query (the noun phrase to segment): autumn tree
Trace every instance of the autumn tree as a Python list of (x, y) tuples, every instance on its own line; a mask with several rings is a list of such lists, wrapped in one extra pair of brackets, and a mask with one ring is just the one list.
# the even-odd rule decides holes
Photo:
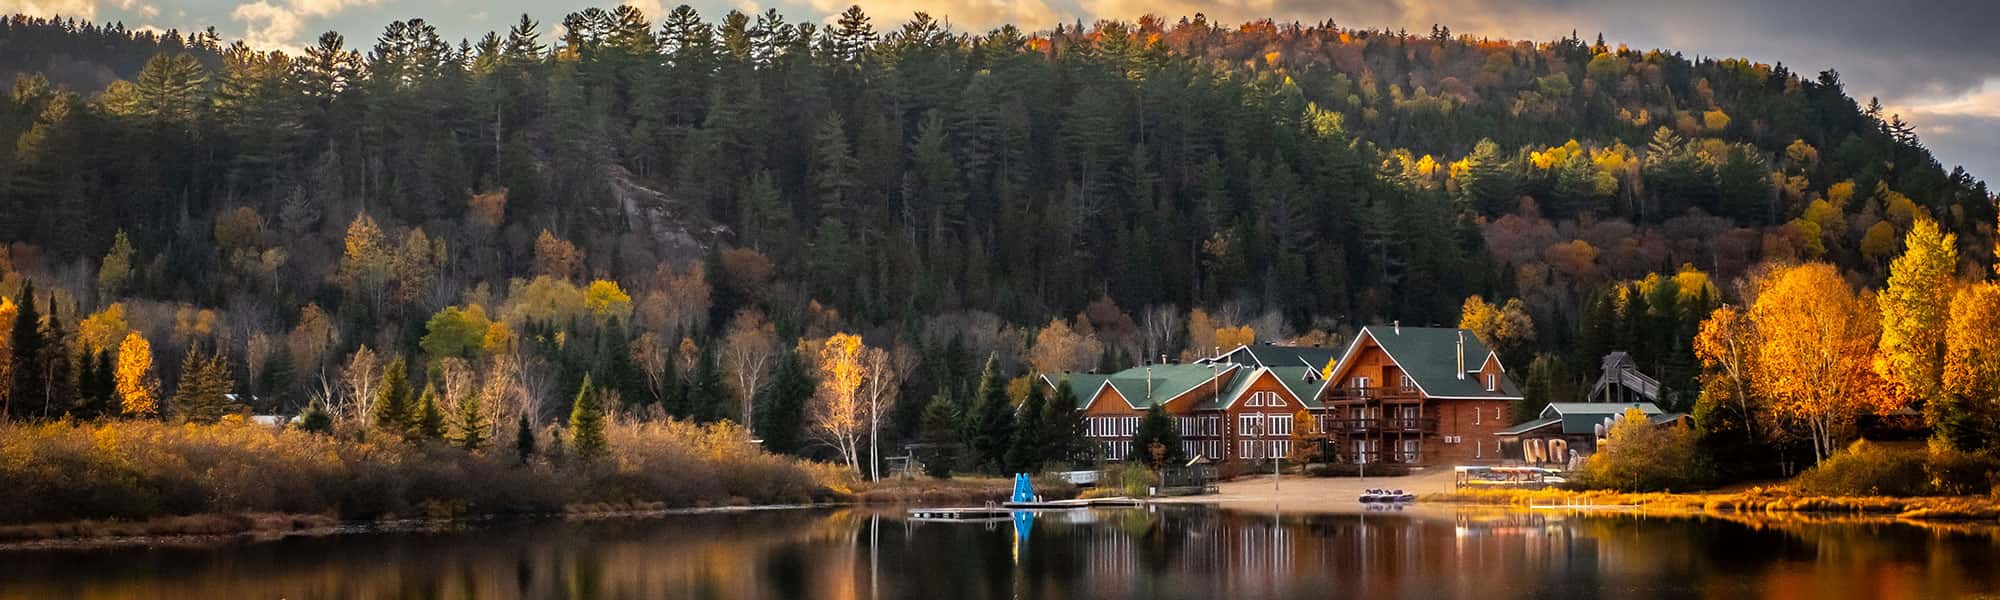
[(558, 237), (548, 230), (544, 228), (537, 237), (534, 244), (532, 274), (538, 276), (545, 276), (561, 280), (574, 279), (581, 271), (583, 257), (581, 251), (568, 241)]
[(1748, 313), (1758, 335), (1752, 380), (1758, 392), (1770, 399), (1776, 416), (1802, 424), (1808, 431), (1816, 457), (1823, 461), (1841, 445), (1854, 418), (1863, 410), (1884, 412), (1897, 406), (1893, 399), (1883, 398), (1880, 382), (1870, 368), (1878, 331), (1875, 311), (1853, 292), (1832, 265), (1811, 263), (1779, 271)]
[(815, 366), (818, 376), (818, 389), (811, 414), (812, 431), (815, 438), (831, 447), (855, 472), (860, 473), (858, 453), (860, 436), (865, 432), (867, 411), (859, 390), (866, 376), (864, 360), (868, 349), (857, 335), (838, 333), (817, 343)]
[(1029, 351), (1029, 362), (1034, 372), (1043, 373), (1093, 372), (1104, 347), (1092, 332), (1074, 330), (1066, 320), (1058, 318), (1053, 320), (1038, 332)]
[(1942, 397), (1952, 402), (1952, 410), (1944, 414), (1944, 420), (1936, 424), (1938, 437), (1957, 448), (1970, 449), (1986, 448), (2000, 436), (2000, 283), (1978, 283), (1961, 287), (1953, 296), (1945, 336), (1945, 350), (1941, 379)]
[(1319, 461), (1321, 454), (1320, 444), (1325, 433), (1319, 429), (1317, 420), (1307, 408), (1302, 407), (1292, 415), (1293, 428), (1290, 437), (1290, 451), (1286, 459), (1295, 463), (1304, 464)]
[(1524, 302), (1517, 298), (1510, 299), (1501, 305), (1494, 305), (1477, 295), (1466, 298), (1462, 306), (1459, 327), (1473, 332), (1481, 342), (1505, 357), (1516, 358), (1524, 347), (1534, 341), (1536, 335), (1534, 322)]
[(159, 384), (152, 368), (153, 359), (150, 344), (138, 332), (128, 332), (117, 350), (116, 386), (122, 414), (131, 417), (143, 418), (156, 415)]
[(1912, 400), (1922, 405), (1926, 421), (1935, 429), (1944, 429), (1943, 422), (1960, 420), (1954, 401), (1941, 397), (1940, 390), (1947, 321), (1950, 317), (1957, 262), (1956, 235), (1942, 232), (1933, 220), (1918, 219), (1905, 238), (1906, 251), (1891, 263), (1887, 286), (1876, 299), (1880, 312), (1881, 331), (1879, 345), (1881, 356), (1878, 372)]

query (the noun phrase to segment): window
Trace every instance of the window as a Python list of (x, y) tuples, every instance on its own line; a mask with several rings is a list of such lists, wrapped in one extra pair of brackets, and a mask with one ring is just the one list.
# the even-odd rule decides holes
[(1400, 378), (1400, 385), (1405, 388), (1416, 388), (1414, 379), (1410, 376), (1404, 373)]
[(1259, 407), (1263, 405), (1263, 392), (1253, 392), (1250, 396), (1246, 403), (1247, 406), (1254, 407)]
[(1493, 374), (1485, 374), (1485, 387), (1487, 392), (1492, 392), (1497, 390), (1497, 375)]
[(1420, 444), (1418, 440), (1404, 440), (1402, 443), (1402, 452), (1406, 461), (1415, 462), (1418, 460), (1420, 449)]
[(1267, 406), (1279, 407), (1283, 407), (1288, 404), (1279, 395), (1274, 392), (1269, 392), (1269, 397), (1267, 401)]
[(1483, 458), (1483, 441), (1475, 439), (1475, 458)]
[(1289, 440), (1281, 440), (1268, 443), (1269, 451), (1269, 458), (1281, 458), (1289, 454)]
[(1474, 407), (1474, 425), (1478, 425), (1482, 423), (1481, 417), (1482, 413), (1481, 409), (1478, 407)]
[(1263, 428), (1263, 415), (1259, 414), (1246, 414), (1239, 415), (1238, 434), (1240, 436), (1262, 435), (1264, 433)]
[(1292, 432), (1293, 422), (1293, 417), (1288, 415), (1272, 415), (1267, 418), (1270, 430), (1266, 435), (1273, 436), (1289, 436)]

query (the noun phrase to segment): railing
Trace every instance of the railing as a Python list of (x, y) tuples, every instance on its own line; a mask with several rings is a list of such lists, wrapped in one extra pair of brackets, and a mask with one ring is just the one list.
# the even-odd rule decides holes
[(1374, 387), (1341, 387), (1330, 390), (1327, 394), (1328, 400), (1332, 402), (1361, 402), (1373, 400), (1397, 400), (1418, 399), (1422, 397), (1420, 391), (1415, 386), (1376, 386)]
[(1437, 431), (1438, 419), (1433, 416), (1423, 418), (1372, 418), (1350, 419), (1327, 419), (1325, 428), (1328, 432), (1334, 434), (1345, 434), (1375, 432), (1384, 432), (1389, 433), (1400, 432), (1433, 433)]

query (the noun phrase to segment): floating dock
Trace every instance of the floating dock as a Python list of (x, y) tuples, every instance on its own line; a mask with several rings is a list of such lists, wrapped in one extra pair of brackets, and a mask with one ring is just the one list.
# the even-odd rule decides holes
[(1023, 509), (1052, 510), (1085, 508), (1134, 507), (1143, 505), (1146, 501), (1125, 497), (1080, 499), (1045, 501), (1009, 502), (1001, 504), (1004, 508)]
[(1124, 497), (1041, 501), (1010, 502), (980, 507), (942, 507), (909, 509), (908, 514), (913, 520), (926, 521), (979, 522), (986, 521), (1003, 521), (1009, 519), (1015, 511), (1071, 510), (1089, 508), (1124, 508), (1142, 506), (1147, 503), (1143, 500)]

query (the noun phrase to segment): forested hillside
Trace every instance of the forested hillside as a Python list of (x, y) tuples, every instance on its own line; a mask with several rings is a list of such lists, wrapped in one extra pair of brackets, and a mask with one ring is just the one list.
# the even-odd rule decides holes
[[(312, 400), (365, 411), (377, 357), (407, 357), (412, 378), (543, 418), (561, 413), (586, 372), (626, 403), (704, 419), (770, 414), (759, 433), (795, 444), (816, 361), (788, 349), (852, 330), (879, 349), (905, 440), (934, 396), (965, 412), (989, 356), (995, 374), (1115, 367), (1252, 339), (1332, 345), (1363, 323), (1470, 324), (1493, 340), (1541, 400), (1565, 398), (1607, 349), (1631, 350), (1673, 390), (1695, 390), (1694, 329), (1759, 262), (1831, 261), (1851, 283), (1878, 287), (1909, 228), (1927, 215), (1958, 236), (1961, 274), (1985, 272), (1994, 236), (1995, 202), (1984, 183), (1938, 164), (1903, 121), (1847, 96), (1837, 75), (1568, 39), (1540, 42), (1276, 23), (1222, 24), (1192, 18), (961, 33), (921, 13), (893, 25), (851, 9), (827, 27), (777, 14), (649, 15), (624, 7), (564, 16), (559, 40), (526, 15), (511, 30), (453, 43), (419, 19), (393, 23), (369, 42), (328, 33), (302, 55), (19, 16), (0, 29), (1, 67), (27, 71), (0, 103), (0, 231), (1, 286), (15, 317), (8, 410), (15, 417), (110, 411), (144, 379), (120, 346), (137, 338), (167, 390), (177, 388), (184, 354), (216, 352), (223, 380), (263, 411), (296, 412)], [(77, 69), (116, 73), (101, 89)]]

